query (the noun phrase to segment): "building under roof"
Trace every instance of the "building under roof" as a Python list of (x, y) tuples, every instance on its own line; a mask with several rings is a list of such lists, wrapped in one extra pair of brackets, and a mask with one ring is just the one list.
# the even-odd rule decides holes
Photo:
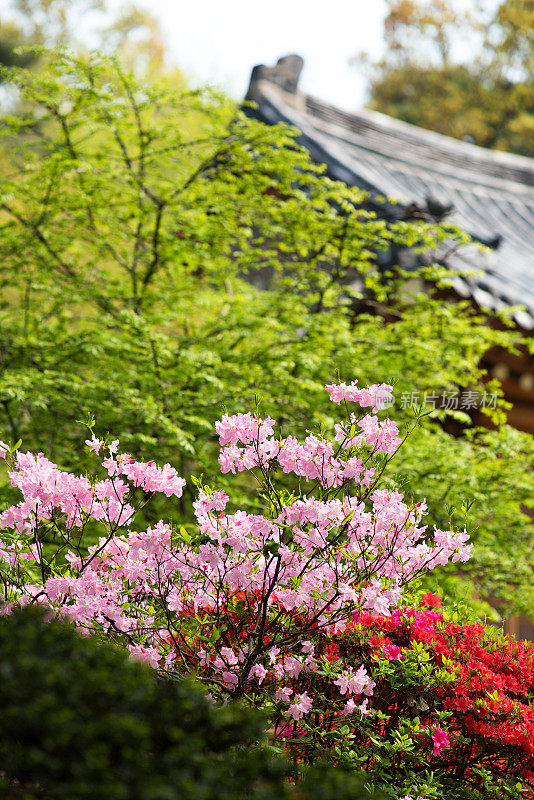
[[(507, 306), (522, 306), (513, 312), (513, 320), (523, 331), (534, 332), (534, 159), (508, 153), (493, 151), (400, 121), (368, 109), (349, 113), (299, 91), (298, 83), (304, 60), (300, 56), (290, 55), (280, 59), (274, 67), (255, 66), (246, 98), (257, 105), (246, 112), (270, 125), (285, 121), (300, 130), (299, 142), (309, 151), (314, 161), (325, 164), (328, 176), (369, 192), (369, 203), (390, 219), (417, 217), (453, 222), (490, 249), (483, 251), (471, 244), (448, 256), (445, 263), (454, 270), (453, 289), (457, 296), (470, 299), (479, 307), (498, 312)], [(518, 357), (494, 353), (489, 355), (488, 368), (502, 381), (506, 396), (515, 404), (508, 420), (518, 427), (534, 433), (534, 360), (528, 356)], [(385, 195), (399, 202), (388, 204)], [(464, 274), (478, 270), (478, 275)]]

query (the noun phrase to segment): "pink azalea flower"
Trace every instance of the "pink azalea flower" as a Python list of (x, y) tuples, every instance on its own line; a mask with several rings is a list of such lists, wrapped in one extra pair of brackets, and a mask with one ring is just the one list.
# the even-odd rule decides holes
[(288, 710), (288, 714), (296, 721), (300, 719), (311, 710), (313, 702), (306, 692), (295, 696), (295, 702), (291, 704)]
[(93, 433), (92, 435), (92, 439), (85, 440), (85, 444), (89, 447), (89, 449), (99, 455), (100, 450), (104, 444), (103, 440), (97, 439)]
[(267, 674), (267, 671), (264, 666), (260, 664), (257, 664), (252, 667), (250, 674), (253, 676), (258, 678), (258, 682), (261, 686)]
[(276, 701), (279, 702), (281, 701), (288, 702), (290, 701), (290, 696), (293, 692), (293, 689), (289, 687), (282, 687), (277, 690), (275, 697)]

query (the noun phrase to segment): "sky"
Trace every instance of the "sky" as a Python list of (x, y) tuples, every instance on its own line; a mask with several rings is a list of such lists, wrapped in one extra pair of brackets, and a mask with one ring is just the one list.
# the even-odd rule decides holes
[(139, 5), (148, 7), (160, 21), (171, 58), (194, 83), (214, 83), (236, 98), (242, 98), (246, 91), (252, 67), (260, 62), (272, 66), (280, 56), (298, 52), (306, 61), (299, 85), (303, 90), (348, 110), (359, 108), (365, 101), (366, 80), (361, 66), (351, 66), (348, 61), (356, 54), (366, 50), (374, 59), (382, 53), (382, 26), (386, 7), (385, 0), (248, 0), (152, 0), (149, 4), (140, 0)]

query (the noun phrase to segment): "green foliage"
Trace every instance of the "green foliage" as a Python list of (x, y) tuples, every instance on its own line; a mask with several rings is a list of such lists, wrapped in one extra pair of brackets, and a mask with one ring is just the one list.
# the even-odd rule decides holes
[[(450, 0), (389, 0), (389, 13), (385, 22), (386, 56), (374, 66), (370, 89), (371, 107), (397, 118), (457, 138), (469, 137), (481, 146), (534, 156), (534, 50), (532, 34), (534, 27), (534, 3), (530, 0), (502, 0), (495, 8), (479, 8), (476, 14), (458, 13)], [(467, 45), (469, 57), (463, 57)]]
[(338, 766), (333, 768), (328, 762), (317, 759), (312, 767), (306, 769), (300, 781), (296, 786), (293, 793), (294, 800), (362, 800), (369, 798), (373, 800), (386, 800), (380, 789), (372, 788), (367, 782), (362, 789), (361, 770), (355, 771), (352, 765), (350, 771)]
[(158, 680), (151, 668), (129, 661), (126, 653), (89, 637), (81, 637), (69, 624), (43, 620), (43, 613), (30, 607), (0, 619), (0, 700), (2, 707), (2, 724), (0, 728), (0, 796), (16, 800), (67, 800), (87, 798), (142, 800), (246, 800), (291, 800), (346, 800), (366, 797), (360, 777), (324, 767), (305, 775), (297, 784), (288, 783), (289, 764), (271, 755), (265, 745), (264, 720), (260, 714), (234, 704), (217, 708), (207, 701), (200, 690), (189, 683)]
[(0, 64), (7, 67), (14, 66), (19, 66), (31, 64), (35, 57), (31, 53), (19, 54), (17, 48), (28, 44), (26, 38), (20, 28), (12, 22), (0, 22)]
[[(337, 376), (364, 384), (393, 379), (397, 398), (408, 392), (433, 394), (465, 387), (483, 392), (480, 358), (493, 345), (511, 348), (520, 336), (512, 330), (495, 330), (466, 303), (450, 303), (433, 297), (431, 285), (447, 281), (443, 271), (433, 266), (422, 271), (429, 290), (409, 295), (405, 272), (380, 270), (376, 253), (409, 247), (420, 250), (429, 264), (439, 243), (466, 240), (458, 230), (419, 223), (387, 223), (362, 207), (363, 193), (327, 179), (295, 140), (295, 131), (283, 125), (268, 127), (246, 117), (224, 98), (208, 91), (178, 92), (174, 86), (141, 83), (114, 61), (96, 56), (81, 60), (67, 55), (54, 57), (45, 73), (16, 70), (8, 76), (19, 86), (27, 115), (0, 121), (6, 167), (0, 178), (0, 438), (23, 441), (24, 449), (45, 450), (65, 468), (84, 472), (92, 462), (77, 458), (83, 430), (78, 422), (95, 414), (97, 435), (111, 433), (133, 454), (170, 461), (181, 475), (203, 474), (206, 483), (225, 486), (217, 468), (213, 424), (223, 411), (244, 412), (260, 397), (262, 413), (274, 415), (290, 434), (306, 423), (332, 425), (334, 415), (322, 387)], [(435, 509), (458, 508), (471, 496), (476, 500), (471, 514), (473, 540), (482, 544), (472, 571), (446, 582), (449, 593), (470, 593), (474, 581), (481, 596), (500, 595), (514, 607), (532, 611), (530, 521), (521, 509), (533, 504), (532, 439), (503, 426), (504, 411), (496, 409), (496, 431), (471, 430), (456, 440), (442, 430), (444, 411), (415, 420), (412, 411), (396, 407), (391, 416), (418, 431), (398, 455), (396, 480)], [(164, 512), (187, 526), (188, 497), (181, 507)], [(241, 507), (250, 508), (251, 492), (241, 476)], [(455, 420), (469, 425), (467, 414), (449, 412)]]

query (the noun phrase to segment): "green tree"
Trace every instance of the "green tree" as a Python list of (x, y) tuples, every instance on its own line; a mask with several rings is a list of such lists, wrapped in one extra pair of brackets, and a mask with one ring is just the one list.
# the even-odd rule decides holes
[[(484, 392), (480, 359), (491, 345), (512, 346), (520, 334), (495, 330), (465, 302), (453, 304), (434, 298), (431, 291), (409, 296), (401, 270), (383, 273), (376, 254), (393, 246), (419, 249), (431, 263), (433, 250), (444, 240), (465, 241), (458, 231), (421, 222), (389, 225), (362, 207), (363, 193), (324, 178), (287, 126), (269, 127), (247, 118), (223, 98), (208, 92), (178, 92), (163, 85), (143, 85), (115, 62), (96, 57), (81, 61), (62, 55), (41, 75), (22, 70), (11, 73), (30, 109), (24, 118), (3, 120), (1, 129), (12, 169), (0, 177), (0, 283), (0, 436), (54, 456), (64, 467), (83, 472), (91, 462), (78, 459), (82, 420), (96, 414), (98, 435), (109, 432), (134, 454), (171, 461), (182, 475), (203, 473), (205, 482), (225, 486), (217, 467), (213, 423), (226, 410), (247, 412), (259, 394), (263, 413), (272, 413), (289, 433), (310, 423), (331, 426), (334, 415), (322, 388), (336, 376), (369, 384), (393, 378), (398, 398), (416, 391), (417, 396), (466, 387)], [(470, 516), (476, 555), (465, 574), (445, 583), (448, 593), (468, 597), (475, 584), (481, 597), (500, 596), (510, 607), (533, 610), (531, 524), (522, 507), (533, 505), (532, 438), (504, 426), (504, 411), (494, 412), (495, 431), (471, 428), (455, 440), (440, 425), (447, 414), (468, 425), (466, 413), (438, 411), (420, 419), (408, 445), (400, 450), (394, 479), (416, 496), (425, 496), (442, 517), (454, 513), (456, 525), (463, 521), (465, 500), (476, 500)], [(412, 410), (396, 406), (393, 416), (409, 427), (415, 426)], [(432, 266), (421, 271), (431, 282), (446, 280), (444, 271)], [(388, 315), (356, 312), (362, 298)], [(186, 523), (190, 497), (170, 514)], [(241, 507), (250, 508), (251, 494), (242, 479)]]
[(386, 50), (382, 60), (372, 66), (370, 88), (370, 106), (391, 116), (457, 138), (467, 138), (482, 146), (534, 156), (534, 0), (504, 0), (491, 12), (482, 10), (459, 14), (451, 0), (387, 0), (389, 9), (384, 28)]
[[(0, 21), (0, 65), (9, 66), (38, 65), (40, 48), (70, 47), (78, 51), (87, 50), (87, 43), (79, 33), (80, 29), (98, 43), (98, 48), (109, 53), (121, 53), (123, 60), (144, 74), (153, 74), (165, 70), (165, 48), (159, 21), (145, 9), (134, 4), (122, 7), (116, 16), (112, 16), (106, 0), (9, 0)], [(183, 84), (182, 79), (176, 74), (179, 84)]]
[(5, 67), (20, 66), (27, 66), (34, 62), (36, 58), (35, 54), (29, 51), (23, 53), (17, 51), (17, 48), (30, 48), (32, 43), (31, 40), (14, 20), (4, 20), (0, 18), (0, 65)]

